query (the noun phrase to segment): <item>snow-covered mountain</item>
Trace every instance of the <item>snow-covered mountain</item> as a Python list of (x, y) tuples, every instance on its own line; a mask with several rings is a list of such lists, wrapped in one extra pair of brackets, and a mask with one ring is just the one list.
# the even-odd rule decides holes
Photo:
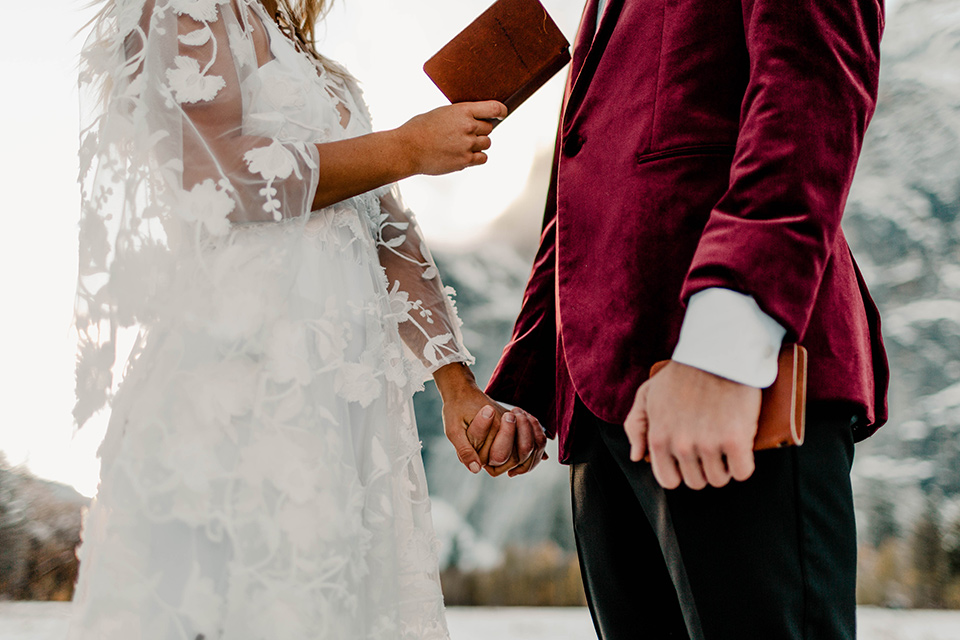
[[(884, 318), (884, 332), (893, 371), (890, 424), (858, 448), (854, 479), (858, 497), (879, 480), (896, 493), (900, 519), (909, 524), (920, 508), (919, 493), (936, 488), (960, 504), (960, 4), (955, 0), (904, 0), (891, 7), (883, 47), (881, 88), (877, 112), (869, 130), (843, 225)], [(525, 479), (471, 478), (444, 447), (437, 397), (429, 392), (418, 398), (418, 419), (427, 448), (430, 486), (444, 513), (448, 504), (463, 516), (458, 528), (444, 523), (445, 547), (451, 549), (450, 532), (466, 532), (456, 548), (472, 548), (470, 540), (483, 540), (495, 547), (549, 537), (568, 548), (571, 543), (566, 470), (549, 461)], [(446, 279), (459, 290), (459, 306), (466, 324), (468, 344), (478, 358), (478, 377), (485, 380), (510, 333), (537, 240), (549, 166), (549, 152), (537, 158), (528, 189), (471, 251), (437, 252)], [(863, 527), (869, 527), (868, 513), (861, 513)]]
[(952, 0), (904, 0), (888, 18), (882, 53), (881, 91), (876, 115), (870, 128), (847, 209), (844, 227), (884, 317), (884, 334), (891, 362), (891, 422), (879, 434), (860, 446), (854, 485), (862, 492), (870, 482), (881, 481), (903, 498), (898, 503), (901, 520), (912, 521), (920, 502), (908, 498), (922, 491), (939, 490), (954, 506), (954, 515), (960, 499), (960, 4)]

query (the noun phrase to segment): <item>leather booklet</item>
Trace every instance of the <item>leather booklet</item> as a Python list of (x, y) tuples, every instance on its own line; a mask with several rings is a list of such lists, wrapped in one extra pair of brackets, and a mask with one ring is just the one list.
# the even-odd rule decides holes
[[(757, 435), (753, 445), (755, 451), (791, 446), (798, 446), (803, 443), (805, 434), (805, 415), (807, 376), (807, 353), (804, 347), (797, 345), (787, 345), (780, 351), (778, 375), (772, 386), (762, 390), (761, 408)], [(661, 370), (670, 361), (663, 361), (655, 364), (651, 369), (651, 377)]]
[(424, 71), (452, 103), (471, 101), (499, 100), (512, 112), (570, 61), (569, 43), (538, 0), (498, 0), (424, 64)]

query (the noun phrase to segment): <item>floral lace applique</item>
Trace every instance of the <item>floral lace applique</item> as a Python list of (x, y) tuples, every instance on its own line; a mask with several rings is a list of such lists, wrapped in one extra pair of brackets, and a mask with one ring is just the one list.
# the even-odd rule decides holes
[[(317, 211), (311, 209), (321, 169), (316, 144), (370, 132), (369, 114), (354, 80), (295, 50), (252, 0), (108, 0), (83, 53), (81, 85), (96, 107), (81, 136), (81, 240), (76, 322), (81, 341), (77, 372), (79, 424), (105, 406), (113, 409), (103, 446), (101, 488), (85, 522), (72, 640), (261, 640), (268, 638), (387, 640), (446, 640), (437, 555), (410, 396), (438, 366), (468, 360), (449, 290), (445, 290), (413, 216), (402, 204), (395, 186), (379, 189)], [(140, 332), (116, 392), (112, 372), (119, 335), (127, 327)], [(261, 67), (256, 56), (265, 33), (273, 58)]]

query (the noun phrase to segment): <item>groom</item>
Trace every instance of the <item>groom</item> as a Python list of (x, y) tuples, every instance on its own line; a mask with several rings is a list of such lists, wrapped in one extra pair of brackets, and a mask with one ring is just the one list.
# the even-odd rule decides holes
[[(574, 522), (584, 584), (598, 635), (603, 639), (673, 638), (754, 640), (854, 638), (856, 539), (849, 475), (854, 441), (867, 437), (886, 420), (887, 371), (877, 314), (840, 228), (841, 216), (877, 92), (882, 14), (881, 0), (715, 0), (691, 3), (662, 0), (589, 0), (580, 25), (560, 123), (541, 242), (513, 336), (487, 388), (491, 397), (525, 407), (559, 437), (561, 461), (571, 465)], [(807, 442), (797, 449), (752, 453), (761, 389), (773, 383), (779, 346), (798, 342), (810, 351)], [(652, 363), (673, 358), (663, 373), (647, 381)]]

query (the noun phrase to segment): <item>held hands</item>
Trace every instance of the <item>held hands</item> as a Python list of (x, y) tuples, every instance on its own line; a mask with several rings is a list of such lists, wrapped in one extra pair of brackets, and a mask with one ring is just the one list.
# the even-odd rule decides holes
[(708, 486), (723, 487), (732, 479), (743, 482), (754, 472), (753, 444), (758, 426), (761, 398), (761, 391), (676, 362), (671, 362), (659, 373), (639, 387), (624, 427), (631, 444), (631, 460), (640, 461), (648, 454), (657, 481), (666, 489), (676, 489), (682, 482), (692, 489), (698, 490)]
[(505, 118), (508, 109), (502, 104), (495, 101), (460, 103), (438, 108), (413, 118), (395, 131), (402, 139), (411, 164), (411, 174), (440, 175), (461, 170), (468, 167), (484, 164), (487, 160), (486, 150), (492, 145), (489, 136), (494, 127), (489, 120)]
[(486, 458), (489, 463), (484, 467), (490, 476), (496, 477), (506, 472), (510, 478), (526, 473), (538, 465), (541, 460), (549, 459), (544, 450), (547, 440), (544, 430), (536, 418), (522, 409), (515, 408), (501, 415), (499, 424), (494, 424), (495, 417), (481, 411), (471, 424), (471, 429), (488, 429), (490, 433), (480, 450), (481, 459)]
[(528, 472), (548, 456), (544, 452), (546, 437), (537, 419), (520, 409), (507, 410), (489, 398), (478, 386), (471, 372), (466, 366), (457, 363), (445, 366), (435, 372), (434, 377), (443, 400), (444, 433), (453, 445), (461, 462), (475, 475), (483, 468), (493, 477), (508, 473), (512, 477)]

